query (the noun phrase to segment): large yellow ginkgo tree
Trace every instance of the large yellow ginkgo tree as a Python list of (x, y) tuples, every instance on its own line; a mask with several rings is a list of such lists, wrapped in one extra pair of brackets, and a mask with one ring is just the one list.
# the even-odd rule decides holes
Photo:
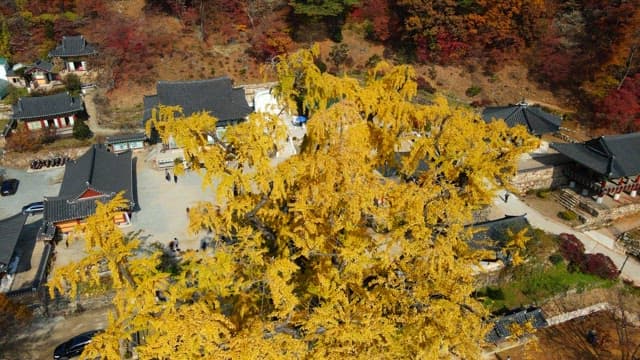
[[(417, 90), (412, 67), (380, 63), (361, 80), (322, 73), (314, 64), (317, 48), (282, 57), (277, 65), (278, 83), (275, 94), (288, 110), (308, 114), (307, 130), (298, 154), (281, 160), (274, 157), (286, 144), (286, 126), (279, 117), (253, 113), (245, 122), (228, 128), (224, 134), (216, 133), (215, 119), (205, 112), (183, 117), (178, 107), (162, 107), (151, 123), (165, 141), (171, 138), (184, 149), (186, 162), (203, 175), (204, 185), (215, 187), (215, 199), (207, 199), (190, 210), (190, 231), (211, 230), (216, 243), (205, 251), (186, 251), (173, 274), (161, 271), (159, 254), (145, 255), (131, 248), (132, 241), (122, 241), (110, 251), (120, 251), (111, 270), (124, 274), (115, 276), (119, 290), (109, 328), (88, 347), (87, 356), (117, 357), (118, 344), (140, 331), (145, 339), (136, 349), (141, 358), (173, 359), (210, 358), (241, 359), (330, 359), (477, 358), (485, 331), (483, 306), (471, 296), (474, 285), (472, 266), (479, 258), (466, 245), (472, 213), (491, 203), (495, 190), (514, 176), (516, 158), (538, 144), (523, 128), (509, 128), (502, 122), (485, 123), (470, 110), (454, 107), (439, 97), (426, 106), (413, 102)], [(56, 287), (63, 290), (69, 285), (61, 280)], [(160, 290), (162, 299), (152, 295)]]

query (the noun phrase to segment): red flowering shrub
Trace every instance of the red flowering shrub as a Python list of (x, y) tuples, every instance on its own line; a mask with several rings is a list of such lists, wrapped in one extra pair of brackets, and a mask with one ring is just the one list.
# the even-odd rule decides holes
[(616, 266), (610, 258), (602, 253), (592, 254), (585, 254), (585, 249), (583, 243), (572, 234), (563, 233), (560, 236), (561, 241), (560, 246), (560, 252), (565, 259), (571, 263), (568, 265), (574, 269), (579, 269), (581, 272), (598, 276), (605, 279), (614, 279), (618, 276), (619, 272)]
[(560, 244), (560, 252), (567, 261), (572, 264), (579, 266), (584, 262), (585, 256), (585, 249), (583, 243), (572, 234), (562, 233), (564, 234), (560, 234), (561, 243)]
[(616, 266), (611, 259), (607, 256), (601, 253), (595, 254), (586, 254), (584, 262), (581, 265), (581, 271), (585, 273), (596, 275), (602, 278), (607, 279), (614, 279), (618, 277), (619, 272)]

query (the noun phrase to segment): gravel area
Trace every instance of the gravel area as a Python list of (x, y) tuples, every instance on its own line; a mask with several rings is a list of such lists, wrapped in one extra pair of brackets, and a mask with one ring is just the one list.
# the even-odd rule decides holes
[(132, 225), (122, 230), (129, 231), (143, 230), (141, 237), (146, 243), (159, 242), (166, 245), (175, 238), (178, 237), (181, 249), (199, 249), (201, 239), (206, 236), (205, 232), (197, 234), (189, 234), (187, 230), (188, 224), (187, 207), (191, 207), (199, 201), (212, 201), (215, 197), (213, 188), (202, 189), (202, 179), (199, 173), (190, 171), (179, 177), (177, 182), (173, 182), (173, 172), (169, 170), (171, 177), (171, 182), (166, 181), (164, 170), (154, 169), (152, 158), (146, 159), (150, 152), (146, 151), (140, 153), (136, 158), (137, 195), (139, 210), (133, 213), (132, 220)]

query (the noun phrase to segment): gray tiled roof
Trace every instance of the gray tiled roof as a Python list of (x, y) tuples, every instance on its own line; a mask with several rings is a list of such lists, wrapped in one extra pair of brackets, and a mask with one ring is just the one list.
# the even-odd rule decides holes
[(144, 123), (150, 118), (152, 109), (159, 104), (170, 106), (178, 105), (182, 107), (184, 115), (188, 116), (201, 111), (206, 111), (218, 119), (217, 125), (224, 126), (232, 121), (244, 119), (248, 114), (252, 112), (252, 108), (248, 105), (243, 88), (233, 88), (231, 79), (227, 77), (190, 81), (159, 81), (157, 85), (157, 96), (145, 96), (144, 101), (145, 108), (143, 118)]
[(85, 37), (81, 36), (64, 36), (60, 44), (53, 50), (49, 52), (49, 57), (67, 57), (80, 56), (93, 55), (97, 53), (96, 49), (93, 45), (88, 43), (84, 38)]
[(537, 135), (559, 131), (558, 130), (561, 124), (561, 119), (557, 116), (546, 112), (538, 106), (532, 106), (523, 102), (518, 104), (500, 107), (489, 107), (484, 109), (482, 113), (482, 117), (486, 122), (490, 122), (496, 119), (503, 119), (511, 127), (515, 126), (520, 124), (526, 126), (530, 133)]
[(30, 73), (36, 70), (41, 70), (48, 73), (52, 72), (53, 66), (53, 64), (49, 62), (42, 60), (37, 60), (34, 64), (28, 67), (24, 72), (26, 74)]
[(107, 202), (113, 198), (116, 194), (110, 194), (97, 197), (73, 200), (67, 198), (59, 197), (46, 197), (44, 203), (45, 204), (44, 217), (47, 222), (54, 223), (62, 221), (78, 219), (82, 219), (94, 214), (97, 206), (96, 201)]
[(5, 267), (9, 264), (13, 255), (15, 247), (19, 240), (24, 225), (28, 216), (20, 213), (0, 221), (0, 271), (3, 271)]
[(146, 139), (146, 135), (144, 133), (140, 132), (139, 133), (119, 134), (110, 136), (106, 136), (105, 143), (110, 144), (115, 144), (124, 142), (135, 141), (142, 141)]
[(639, 175), (640, 169), (640, 132), (621, 135), (603, 136), (582, 143), (575, 144), (563, 143), (552, 143), (551, 147), (566, 156), (580, 164), (610, 179)]
[(514, 324), (523, 325), (530, 321), (534, 328), (539, 329), (548, 326), (548, 323), (543, 314), (541, 309), (537, 308), (530, 308), (504, 316), (495, 321), (493, 329), (486, 335), (485, 340), (488, 342), (494, 343), (507, 338), (511, 335), (509, 328)]
[[(411, 154), (408, 152), (395, 152), (392, 160), (388, 163), (377, 168), (377, 171), (385, 177), (395, 177), (401, 175), (402, 163)], [(420, 159), (415, 170), (410, 176), (402, 175), (405, 177), (418, 177), (429, 169), (429, 166), (425, 159)]]
[[(124, 197), (130, 201), (130, 206), (134, 207), (132, 156), (130, 151), (117, 154), (110, 152), (102, 145), (94, 145), (91, 149), (75, 161), (67, 162), (65, 166), (65, 171), (61, 188), (58, 197), (45, 197), (45, 206), (44, 217), (46, 222), (54, 222), (66, 220), (83, 218), (94, 213), (96, 208), (95, 201), (99, 200), (103, 202), (108, 201), (120, 191), (124, 191)], [(101, 196), (85, 199), (78, 198), (87, 190), (93, 190), (102, 194)]]
[(80, 97), (72, 97), (66, 92), (52, 95), (37, 97), (28, 97), (20, 98), (17, 103), (13, 105), (13, 114), (11, 118), (21, 120), (43, 118), (80, 112), (84, 110), (84, 104)]
[(144, 111), (143, 116), (143, 123), (146, 123), (147, 120), (151, 118), (152, 114), (152, 110), (156, 108), (159, 104), (159, 99), (158, 95), (145, 95), (143, 98)]
[(504, 244), (507, 239), (507, 235), (509, 230), (514, 234), (526, 228), (530, 227), (525, 215), (514, 216), (512, 215), (507, 215), (502, 218), (474, 224), (472, 226), (475, 231), (469, 245), (473, 248), (484, 248), (483, 243), (487, 241), (497, 242), (499, 246)]

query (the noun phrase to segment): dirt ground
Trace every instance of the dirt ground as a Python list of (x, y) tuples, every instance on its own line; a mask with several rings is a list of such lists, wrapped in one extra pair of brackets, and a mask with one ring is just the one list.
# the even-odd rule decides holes
[[(536, 333), (537, 345), (518, 346), (496, 354), (494, 359), (506, 359), (510, 356), (512, 360), (526, 359), (547, 360), (557, 360), (578, 359), (582, 360), (593, 359), (621, 359), (621, 346), (617, 332), (618, 327), (617, 322), (610, 312), (602, 311), (586, 317), (580, 317), (557, 326), (544, 329)], [(627, 327), (629, 336), (628, 345), (632, 349), (640, 344), (640, 328), (632, 326)], [(587, 335), (590, 330), (595, 330), (598, 343), (594, 346), (587, 341)]]
[(577, 222), (573, 223), (564, 220), (559, 217), (558, 212), (567, 210), (556, 199), (553, 193), (546, 198), (540, 198), (534, 193), (519, 196), (524, 203), (537, 210), (543, 215), (547, 217), (558, 221), (563, 222), (569, 225), (577, 225)]
[(0, 359), (7, 360), (22, 360), (26, 359), (39, 360), (45, 360), (52, 359), (55, 347), (64, 342), (77, 335), (90, 330), (103, 329), (108, 325), (107, 313), (113, 309), (109, 306), (77, 313), (46, 318), (40, 318), (36, 320), (20, 333), (16, 333), (12, 334), (12, 339), (7, 339), (8, 341), (0, 344)]

